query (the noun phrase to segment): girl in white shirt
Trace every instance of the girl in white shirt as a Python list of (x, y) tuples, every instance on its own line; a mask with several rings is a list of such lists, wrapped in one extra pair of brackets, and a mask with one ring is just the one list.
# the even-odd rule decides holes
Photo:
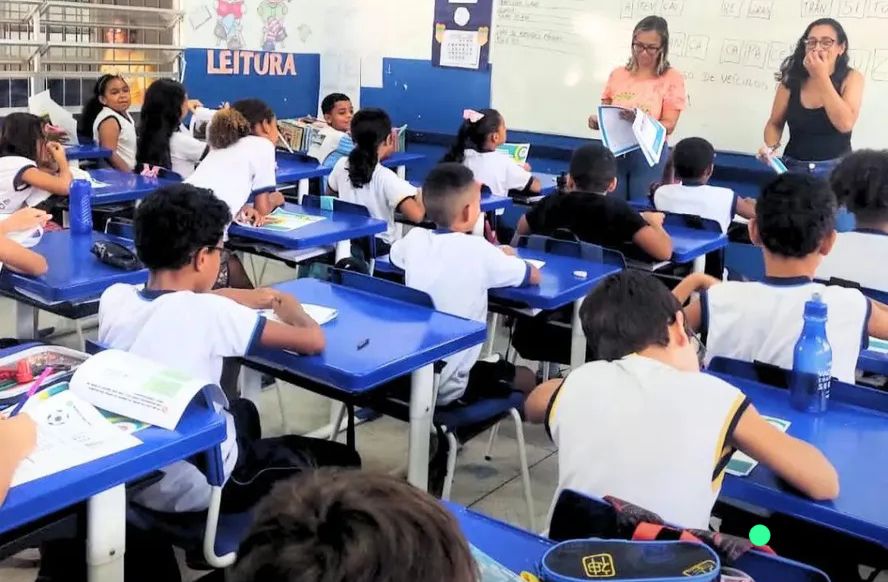
[(137, 143), (136, 169), (141, 171), (148, 167), (157, 167), (173, 171), (183, 178), (189, 177), (208, 150), (207, 145), (181, 129), (181, 122), (196, 102), (190, 101), (182, 84), (171, 79), (160, 79), (151, 84), (146, 92), (141, 111)]
[(529, 164), (519, 165), (505, 153), (496, 151), (495, 149), (506, 142), (507, 131), (504, 119), (500, 113), (493, 109), (482, 109), (478, 111), (464, 110), (463, 123), (460, 128), (456, 141), (442, 161), (460, 163), (472, 170), (477, 180), (489, 188), (492, 194), (506, 197), (510, 190), (518, 190), (538, 194), (541, 190), (541, 182), (531, 174)]
[[(5, 118), (0, 136), (0, 219), (26, 206), (36, 206), (44, 202), (53, 194), (68, 196), (72, 176), (63, 148), (59, 143), (48, 141), (44, 133), (45, 122), (35, 115), (28, 113), (12, 113)], [(58, 168), (58, 173), (52, 173), (38, 166), (51, 160)]]
[(137, 140), (134, 122), (128, 112), (131, 102), (129, 86), (121, 76), (106, 74), (99, 78), (94, 88), (94, 95), (84, 106), (78, 129), (79, 134), (91, 136), (98, 145), (109, 149), (113, 152), (109, 162), (116, 169), (127, 172), (132, 172), (135, 166)]

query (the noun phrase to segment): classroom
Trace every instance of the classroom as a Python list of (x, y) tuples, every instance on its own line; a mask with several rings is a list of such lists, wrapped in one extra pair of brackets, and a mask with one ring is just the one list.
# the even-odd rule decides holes
[(6, 0), (0, 3), (0, 579), (4, 582), (552, 582), (588, 580), (738, 582), (888, 582), (888, 144), (884, 122), (888, 100), (887, 2), (867, 0)]

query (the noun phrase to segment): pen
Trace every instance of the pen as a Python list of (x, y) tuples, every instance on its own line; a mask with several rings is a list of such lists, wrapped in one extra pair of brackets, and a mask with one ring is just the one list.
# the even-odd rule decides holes
[(22, 397), (18, 403), (9, 415), (9, 418), (16, 416), (21, 410), (30, 397), (34, 395), (39, 389), (48, 376), (53, 372), (53, 367), (47, 367), (37, 378), (29, 389)]
[(364, 339), (364, 340), (360, 342), (357, 346), (357, 350), (359, 351), (365, 348), (369, 345), (370, 341), (369, 337)]

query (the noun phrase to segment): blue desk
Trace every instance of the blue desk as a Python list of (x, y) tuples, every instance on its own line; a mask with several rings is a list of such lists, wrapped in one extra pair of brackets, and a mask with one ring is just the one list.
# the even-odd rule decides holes
[(728, 244), (728, 237), (720, 233), (680, 226), (666, 225), (665, 229), (669, 234), (673, 243), (673, 250), (672, 263), (683, 264), (694, 262), (694, 271), (703, 271), (706, 254), (725, 248)]
[(66, 159), (71, 160), (88, 160), (109, 159), (113, 152), (108, 148), (97, 145), (94, 142), (89, 144), (81, 144), (65, 146)]
[(548, 174), (536, 172), (532, 174), (541, 182), (541, 190), (540, 194), (543, 196), (548, 196), (557, 192), (557, 180), (558, 176), (553, 174)]
[(879, 543), (888, 549), (888, 504), (884, 501), (888, 486), (888, 394), (858, 387), (844, 393), (855, 399), (854, 403), (841, 399), (834, 390), (826, 415), (812, 415), (799, 412), (789, 405), (788, 391), (729, 376), (722, 377), (744, 391), (761, 414), (791, 420), (789, 434), (812, 444), (822, 451), (838, 470), (841, 492), (839, 498), (830, 502), (815, 502), (800, 495), (783, 484), (770, 469), (759, 464), (748, 477), (726, 476), (721, 496), (820, 524), (835, 530)]
[(123, 172), (115, 169), (98, 169), (89, 171), (91, 178), (104, 183), (108, 186), (93, 189), (91, 200), (94, 206), (98, 206), (137, 201), (142, 199), (162, 186), (170, 185), (177, 182), (166, 179), (145, 177), (134, 173)]
[(888, 354), (874, 350), (865, 350), (860, 353), (858, 364), (858, 369), (870, 373), (888, 376)]
[(0, 270), (0, 286), (6, 294), (17, 301), (17, 329), (19, 340), (33, 337), (34, 309), (40, 308), (69, 318), (71, 305), (96, 300), (106, 288), (117, 283), (141, 284), (147, 281), (148, 273), (146, 269), (135, 271), (125, 271), (101, 263), (90, 251), (94, 242), (101, 240), (119, 240), (94, 231), (89, 235), (72, 235), (70, 230), (47, 232), (33, 250), (46, 258), (49, 268), (47, 273), (39, 277), (26, 276), (7, 269)]
[(481, 201), (480, 205), (482, 213), (494, 212), (512, 206), (512, 201), (510, 197), (494, 195), (488, 191), (484, 191), (481, 195)]
[[(338, 317), (324, 326), (327, 348), (322, 355), (306, 357), (284, 351), (259, 348), (248, 356), (247, 363), (335, 399), (348, 401), (367, 393), (387, 382), (412, 373), (408, 480), (423, 489), (427, 488), (428, 446), (433, 410), (433, 364), (448, 356), (482, 343), (486, 336), (486, 324), (463, 319), (370, 291), (333, 284), (313, 279), (301, 279), (275, 286), (279, 290), (294, 294), (302, 302), (338, 309)], [(358, 349), (367, 340), (366, 346)]]
[(283, 232), (232, 224), (229, 229), (229, 235), (257, 242), (275, 245), (287, 250), (303, 250), (335, 244), (337, 260), (349, 256), (351, 240), (374, 236), (385, 231), (388, 225), (382, 220), (345, 212), (333, 212), (287, 203), (284, 207), (287, 211), (314, 216), (324, 216), (324, 220), (290, 231)]
[[(170, 431), (154, 427), (140, 431), (135, 435), (144, 443), (136, 447), (11, 489), (5, 502), (0, 508), (0, 534), (4, 533), (63, 509), (86, 501), (88, 506), (88, 540), (97, 533), (93, 555), (106, 557), (96, 566), (90, 564), (90, 579), (123, 580), (123, 560), (125, 521), (125, 499), (124, 484), (145, 476), (161, 468), (211, 449), (223, 441), (226, 434), (225, 419), (205, 406), (192, 402), (175, 431)], [(21, 346), (16, 349), (0, 351), (0, 356), (6, 356), (32, 346)], [(107, 556), (115, 556), (106, 564)]]

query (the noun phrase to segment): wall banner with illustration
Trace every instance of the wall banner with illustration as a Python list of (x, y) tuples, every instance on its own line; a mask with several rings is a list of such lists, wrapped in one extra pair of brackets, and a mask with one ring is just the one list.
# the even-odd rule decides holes
[(492, 0), (435, 0), (435, 12), (434, 31), (432, 43), (432, 62), (435, 66), (479, 70), (486, 70), (489, 66), (489, 43), (492, 18)]

